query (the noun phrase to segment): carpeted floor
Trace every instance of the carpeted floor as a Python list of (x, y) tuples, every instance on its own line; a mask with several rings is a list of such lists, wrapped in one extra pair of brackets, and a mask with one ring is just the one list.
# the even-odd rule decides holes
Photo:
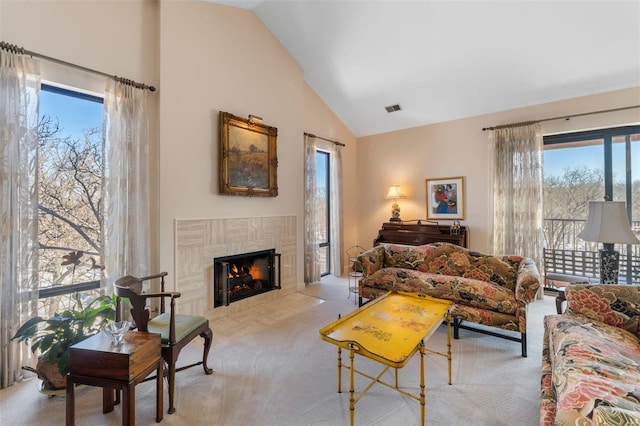
[[(178, 373), (176, 384), (176, 414), (165, 414), (162, 424), (173, 425), (267, 426), (344, 425), (349, 423), (347, 374), (343, 374), (343, 393), (337, 393), (336, 347), (319, 339), (318, 329), (356, 308), (353, 295), (349, 296), (346, 279), (326, 277), (321, 284), (310, 286), (303, 292), (287, 296), (268, 306), (259, 306), (213, 323), (214, 341), (208, 361), (215, 374), (206, 377), (199, 366)], [(555, 304), (551, 295), (530, 305), (529, 357), (521, 358), (519, 343), (463, 330), (459, 340), (453, 340), (453, 385), (447, 385), (446, 359), (437, 355), (426, 355), (426, 425), (538, 425), (539, 417), (542, 316), (555, 313)], [(37, 380), (29, 380), (0, 391), (0, 425), (60, 425), (65, 423), (65, 401), (63, 397), (49, 398), (37, 392)], [(419, 402), (376, 384), (356, 405), (355, 420), (357, 425), (419, 425)], [(82, 387), (76, 391), (76, 423), (80, 425), (121, 425), (121, 409), (118, 405), (112, 413), (102, 414), (100, 388)], [(136, 386), (136, 423), (143, 425), (155, 423), (154, 383), (147, 382)], [(400, 385), (412, 393), (418, 393), (419, 356), (415, 356), (400, 373)], [(427, 346), (440, 351), (446, 347), (446, 329), (443, 325), (427, 342)], [(194, 362), (201, 353), (201, 340), (182, 351), (181, 362)], [(379, 364), (357, 356), (356, 368), (375, 374), (380, 370)], [(356, 391), (366, 385), (364, 379), (356, 378)], [(391, 370), (386, 380), (393, 381)]]

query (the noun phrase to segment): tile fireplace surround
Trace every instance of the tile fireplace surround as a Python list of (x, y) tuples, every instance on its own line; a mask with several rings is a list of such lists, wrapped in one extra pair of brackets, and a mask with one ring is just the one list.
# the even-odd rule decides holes
[[(295, 216), (283, 216), (279, 217), (263, 217), (216, 219), (176, 219), (174, 223), (175, 240), (175, 290), (182, 294), (178, 302), (181, 314), (203, 315), (213, 319), (244, 310), (253, 305), (280, 298), (296, 291), (296, 264), (297, 248)], [(213, 308), (213, 258), (269, 249), (274, 247), (276, 252), (281, 254), (281, 289), (260, 294), (233, 303), (228, 306)]]

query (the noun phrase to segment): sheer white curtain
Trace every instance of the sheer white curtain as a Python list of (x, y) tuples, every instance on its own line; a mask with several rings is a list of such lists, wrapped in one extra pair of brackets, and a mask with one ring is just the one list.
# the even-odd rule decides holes
[(37, 149), (38, 145), (37, 130), (40, 83), (39, 63), (29, 58), (0, 49), (0, 324), (0, 388), (8, 387), (21, 377), (21, 366), (28, 364), (32, 356), (27, 345), (9, 341), (22, 323), (36, 314), (38, 293), (37, 278), (38, 247), (37, 240)]
[(497, 254), (517, 254), (534, 259), (539, 267), (542, 255), (543, 175), (543, 142), (539, 123), (530, 125), (496, 130), (492, 131), (490, 138), (492, 152), (493, 186), (493, 252)]
[(116, 279), (124, 275), (144, 276), (149, 274), (150, 251), (149, 208), (148, 122), (147, 109), (147, 94), (145, 89), (141, 89), (109, 79), (106, 86), (104, 105), (105, 165), (105, 183), (103, 187), (105, 191), (105, 256), (106, 286), (110, 287)]
[(305, 215), (304, 222), (304, 280), (305, 284), (310, 284), (320, 282), (320, 266), (318, 261), (319, 253), (319, 239), (316, 231), (317, 227), (317, 212), (316, 208), (317, 204), (316, 167), (316, 138), (305, 135), (304, 143), (305, 153), (305, 167), (304, 178), (305, 182), (304, 191), (305, 191), (304, 204)]

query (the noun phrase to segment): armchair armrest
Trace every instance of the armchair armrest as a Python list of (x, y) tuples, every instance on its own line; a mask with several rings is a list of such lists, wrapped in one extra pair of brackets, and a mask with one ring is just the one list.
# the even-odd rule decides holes
[(178, 298), (182, 295), (181, 294), (180, 292), (161, 292), (157, 293), (143, 293), (139, 295), (147, 298), (158, 297), (167, 297)]
[(534, 261), (529, 258), (523, 258), (518, 268), (516, 280), (515, 295), (516, 300), (524, 304), (531, 303), (535, 298), (541, 284), (541, 278), (537, 267)]
[(383, 246), (379, 245), (372, 248), (362, 253), (357, 257), (358, 261), (362, 266), (363, 271), (363, 277), (366, 277), (372, 274), (376, 271), (382, 269), (384, 265), (385, 251)]
[(153, 275), (140, 278), (139, 279), (140, 281), (144, 281), (152, 279), (161, 278), (163, 278), (168, 275), (168, 272), (163, 272)]

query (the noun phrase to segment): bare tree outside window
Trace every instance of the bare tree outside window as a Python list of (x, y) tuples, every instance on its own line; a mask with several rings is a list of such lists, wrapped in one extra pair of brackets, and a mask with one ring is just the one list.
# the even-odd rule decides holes
[[(101, 241), (103, 233), (102, 189), (103, 171), (103, 143), (101, 125), (101, 105), (89, 100), (73, 99), (75, 106), (69, 106), (70, 111), (63, 110), (67, 104), (62, 100), (41, 111), (39, 126), (38, 192), (39, 206), (38, 238), (39, 246), (39, 281), (41, 290), (101, 280), (102, 258)], [(66, 307), (61, 301), (69, 297), (41, 297), (41, 313), (50, 314)], [(94, 109), (92, 120), (82, 121), (87, 115), (86, 109)], [(91, 125), (97, 116), (100, 120), (99, 126)], [(87, 292), (84, 297), (94, 297), (96, 293)], [(70, 95), (55, 93), (56, 97), (70, 97)], [(78, 121), (69, 123), (70, 118)], [(59, 109), (52, 111), (54, 105)], [(79, 112), (72, 109), (79, 108)]]
[[(623, 128), (605, 129), (577, 134), (555, 135), (545, 138), (543, 204), (545, 249), (553, 250), (553, 256), (564, 261), (573, 256), (572, 251), (583, 252), (596, 252), (603, 247), (597, 243), (585, 241), (578, 237), (586, 222), (589, 201), (609, 199), (617, 201), (625, 201), (630, 211), (631, 227), (640, 236), (640, 152), (640, 137), (637, 126)], [(628, 282), (635, 282), (640, 276), (640, 245), (620, 245), (616, 248), (622, 254), (620, 275)]]

